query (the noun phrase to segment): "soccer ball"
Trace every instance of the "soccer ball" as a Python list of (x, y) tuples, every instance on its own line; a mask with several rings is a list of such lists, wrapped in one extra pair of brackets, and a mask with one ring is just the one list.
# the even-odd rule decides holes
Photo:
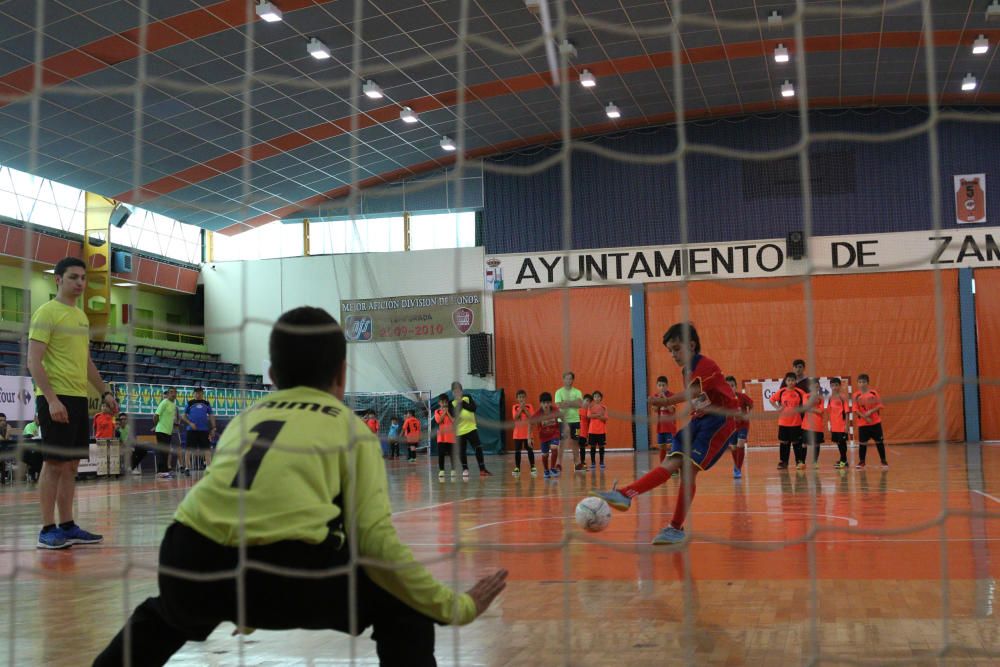
[(587, 497), (580, 501), (576, 507), (575, 514), (575, 518), (578, 525), (583, 529), (589, 532), (598, 532), (602, 531), (609, 525), (611, 517), (611, 510), (607, 502), (600, 498), (596, 497)]

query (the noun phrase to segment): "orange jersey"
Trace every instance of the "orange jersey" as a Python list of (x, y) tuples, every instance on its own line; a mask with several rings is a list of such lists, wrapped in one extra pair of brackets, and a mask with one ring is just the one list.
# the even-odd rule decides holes
[(115, 424), (115, 419), (113, 415), (102, 412), (95, 415), (94, 420), (94, 435), (95, 439), (110, 439), (114, 438)]
[(793, 427), (802, 425), (802, 414), (799, 410), (806, 400), (807, 396), (802, 390), (795, 387), (790, 388), (782, 387), (779, 391), (774, 394), (771, 399), (772, 404), (780, 408), (779, 420), (778, 421), (779, 426), (789, 426)]
[(405, 439), (408, 444), (414, 444), (419, 443), (422, 428), (419, 420), (413, 416), (409, 416), (404, 419), (402, 426), (402, 429)]
[[(875, 390), (871, 389), (863, 393), (859, 391), (854, 393), (854, 411), (857, 416), (859, 426), (867, 426), (881, 423), (880, 409), (883, 407), (880, 396)], [(863, 416), (863, 412), (874, 409), (876, 411), (868, 417)]]
[[(656, 420), (657, 434), (663, 433), (674, 434), (676, 430), (675, 414), (676, 410), (676, 406), (654, 406), (656, 410)], [(669, 398), (674, 394), (666, 389), (662, 394), (658, 393), (651, 396), (651, 398)]]
[(606, 434), (607, 428), (606, 420), (608, 415), (608, 410), (606, 406), (602, 404), (591, 404), (589, 411), (589, 417), (590, 421), (589, 430), (589, 434)]
[(512, 419), (514, 423), (512, 438), (519, 440), (527, 440), (530, 436), (530, 419), (532, 414), (534, 414), (534, 408), (532, 404), (524, 403), (522, 412), (520, 404), (514, 404), (512, 411)]
[(847, 399), (840, 395), (832, 395), (828, 403), (827, 410), (830, 426), (831, 433), (846, 433), (847, 419), (847, 415), (849, 411), (849, 404)]
[(587, 438), (590, 432), (589, 428), (590, 418), (589, 408), (580, 407), (579, 414), (580, 418), (578, 436), (580, 438)]
[(448, 408), (439, 408), (435, 410), (434, 417), (435, 422), (438, 426), (437, 442), (442, 444), (455, 443), (455, 436), (454, 421)]
[(815, 397), (809, 395), (807, 402), (814, 398), (818, 398), (818, 402), (814, 405), (808, 408), (803, 415), (802, 426), (804, 430), (820, 433), (825, 432), (824, 413), (825, 412), (822, 401), (822, 396)]
[(366, 424), (371, 431), (375, 434), (379, 434), (379, 423), (377, 419), (370, 419), (365, 421)]

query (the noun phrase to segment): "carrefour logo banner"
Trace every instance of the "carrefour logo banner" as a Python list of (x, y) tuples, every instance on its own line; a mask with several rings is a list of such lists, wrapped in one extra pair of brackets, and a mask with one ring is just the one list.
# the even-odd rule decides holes
[(35, 413), (35, 404), (31, 377), (21, 376), (0, 376), (0, 413), (4, 413), (9, 421), (29, 421), (34, 419)]

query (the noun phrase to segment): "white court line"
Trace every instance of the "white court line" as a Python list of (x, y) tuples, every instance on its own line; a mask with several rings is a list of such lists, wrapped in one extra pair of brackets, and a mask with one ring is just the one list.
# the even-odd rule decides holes
[[(553, 520), (562, 520), (575, 518), (575, 515), (565, 516), (533, 517), (505, 520), (481, 524), (467, 529), (466, 532), (470, 532), (493, 526), (522, 522)], [(774, 516), (773, 512), (762, 512), (752, 511), (750, 512), (699, 512), (699, 515), (713, 514), (718, 515), (765, 515)], [(851, 517), (844, 517), (826, 514), (818, 514), (814, 516), (845, 521), (853, 527), (858, 525), (858, 521)], [(673, 515), (669, 512), (639, 512), (634, 516), (656, 516)], [(781, 517), (792, 516), (813, 516), (808, 513), (782, 513)]]
[(470, 498), (466, 498), (456, 501), (451, 501), (420, 507), (403, 510), (391, 513), (394, 517), (399, 515), (442, 507), (454, 504), (458, 502), (463, 502), (474, 499)]
[(998, 498), (985, 492), (973, 489), (972, 492), (979, 494), (995, 502), (1000, 503), (1000, 498)]
[[(942, 540), (938, 538), (926, 538), (908, 539), (898, 538), (869, 540), (863, 539), (845, 539), (813, 540), (818, 544), (831, 544), (844, 543), (864, 545), (869, 544), (893, 543), (956, 542), (981, 542), (1000, 541), (1000, 536), (991, 538), (949, 538)], [(522, 547), (558, 546), (560, 542), (556, 542), (514, 542), (492, 543), (483, 544), (474, 542), (463, 542), (462, 546), (466, 548), (483, 546)], [(732, 546), (736, 547), (743, 544), (777, 544), (788, 542), (788, 540), (749, 540), (743, 539), (729, 540), (725, 542), (701, 540), (695, 539), (692, 543), (701, 544), (714, 544), (720, 546)], [(585, 544), (603, 546), (616, 546), (649, 545), (649, 540), (636, 541), (570, 540), (570, 544)], [(457, 543), (451, 542), (420, 543), (407, 541), (406, 545), (414, 547), (454, 547)], [(800, 547), (803, 543), (797, 542), (788, 546), (792, 547)], [(878, 536), (859, 535), (859, 537), (876, 537)]]

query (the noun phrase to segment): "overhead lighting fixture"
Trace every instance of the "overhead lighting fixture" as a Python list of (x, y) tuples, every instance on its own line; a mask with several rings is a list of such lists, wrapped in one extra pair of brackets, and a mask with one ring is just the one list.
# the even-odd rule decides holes
[(781, 14), (778, 10), (773, 10), (767, 18), (767, 23), (769, 28), (775, 28), (780, 27), (783, 23), (783, 18)]
[(447, 136), (443, 136), (440, 141), (440, 146), (443, 150), (448, 151), (456, 151), (456, 146), (454, 142), (451, 138)]
[(322, 41), (315, 37), (312, 37), (307, 44), (307, 52), (313, 57), (318, 60), (324, 60), (331, 57), (331, 53), (329, 48)]
[(970, 91), (975, 89), (977, 85), (977, 81), (975, 76), (968, 72), (965, 77), (962, 79), (961, 88), (964, 91)]
[(45, 273), (49, 274), (53, 274), (55, 273), (55, 269), (53, 267), (52, 269), (48, 269), (43, 271)]
[(779, 43), (774, 50), (774, 60), (779, 63), (785, 63), (789, 61), (789, 53), (787, 48), (783, 44)]
[(980, 34), (977, 39), (973, 42), (972, 51), (973, 54), (979, 55), (987, 53), (989, 46), (989, 40), (984, 34)]
[(418, 122), (418, 118), (417, 114), (413, 111), (411, 107), (405, 105), (400, 111), (400, 119), (405, 122), (411, 124)]
[(256, 14), (263, 20), (267, 22), (278, 22), (282, 20), (283, 12), (273, 3), (262, 0), (256, 5), (255, 10)]
[(993, 0), (991, 4), (987, 7), (986, 12), (986, 18), (987, 20), (1000, 18), (1000, 0)]
[(795, 95), (794, 86), (789, 80), (785, 80), (785, 81), (781, 86), (780, 92), (783, 97), (792, 97)]
[(568, 39), (564, 39), (560, 44), (560, 53), (565, 54), (568, 60), (569, 59), (576, 57), (578, 52), (574, 44)]
[(120, 287), (131, 287), (136, 286), (136, 283), (126, 282), (122, 282), (118, 283), (113, 283), (113, 286)]
[(596, 87), (596, 78), (589, 70), (585, 69), (580, 73), (579, 81), (582, 86), (587, 88)]
[(369, 79), (364, 82), (362, 90), (365, 95), (371, 99), (381, 99), (384, 95), (381, 87), (373, 80)]
[(605, 110), (608, 118), (613, 119), (617, 119), (621, 117), (621, 113), (619, 107), (612, 102), (609, 102), (606, 106)]

